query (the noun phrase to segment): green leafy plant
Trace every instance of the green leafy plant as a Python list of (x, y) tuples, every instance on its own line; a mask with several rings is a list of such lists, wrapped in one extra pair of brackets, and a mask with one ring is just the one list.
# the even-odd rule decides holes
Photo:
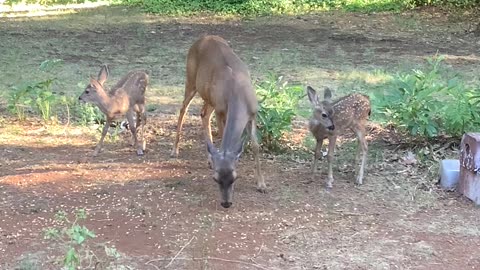
[(258, 124), (260, 141), (263, 147), (272, 151), (278, 151), (282, 149), (282, 139), (285, 133), (286, 132), (291, 130), (291, 122), (296, 114), (299, 100), (305, 96), (303, 87), (299, 85), (288, 85), (288, 81), (283, 81), (283, 77), (278, 77), (272, 74), (271, 73), (267, 80), (256, 83), (256, 92), (259, 99)]
[(337, 9), (351, 11), (369, 12), (392, 11), (396, 12), (421, 6), (436, 6), (460, 8), (473, 8), (478, 4), (478, 0), (248, 0), (244, 1), (236, 0), (121, 0), (124, 4), (131, 5), (140, 6), (147, 12), (171, 15), (190, 15), (205, 12), (219, 14), (234, 14), (246, 16), (268, 15), (279, 14), (298, 14), (322, 11), (330, 9)]
[[(96, 237), (95, 233), (79, 223), (87, 219), (87, 214), (84, 209), (80, 209), (75, 212), (73, 220), (69, 219), (67, 214), (63, 211), (58, 212), (55, 216), (56, 226), (46, 228), (44, 231), (44, 238), (60, 244), (65, 252), (61, 259), (62, 269), (72, 270), (79, 269), (88, 268), (95, 264), (93, 261), (95, 259), (97, 263), (100, 263), (101, 256), (99, 256), (89, 247), (90, 240)], [(128, 269), (123, 265), (116, 265), (115, 261), (121, 258), (121, 255), (114, 246), (105, 246), (103, 248), (104, 255), (107, 259), (107, 267), (114, 266), (112, 269)]]
[(84, 226), (80, 225), (79, 221), (86, 219), (87, 215), (84, 209), (80, 209), (75, 214), (75, 218), (73, 221), (69, 220), (66, 213), (62, 211), (58, 212), (55, 216), (55, 220), (63, 227), (51, 227), (46, 229), (44, 238), (50, 240), (56, 240), (65, 246), (66, 251), (62, 261), (64, 267), (69, 270), (74, 270), (82, 264), (82, 256), (88, 255), (89, 251), (84, 248), (84, 244), (87, 240), (95, 237), (94, 233)]
[(13, 88), (8, 97), (8, 103), (7, 108), (10, 112), (16, 116), (18, 120), (22, 121), (26, 119), (26, 114), (31, 106), (33, 100), (30, 95), (31, 89), (33, 87), (29, 85), (24, 87), (18, 88)]
[(52, 112), (52, 106), (54, 106), (56, 101), (56, 97), (52, 90), (52, 85), (55, 79), (49, 79), (36, 83), (32, 88), (33, 91), (31, 93), (35, 101), (36, 109), (41, 113), (42, 119), (46, 122), (51, 120)]
[(77, 102), (78, 103), (74, 103), (74, 114), (77, 122), (84, 126), (96, 123), (101, 123), (104, 118), (104, 116), (101, 112), (97, 107), (90, 104), (80, 104)]
[(52, 107), (56, 101), (56, 98), (51, 89), (52, 83), (55, 81), (52, 79), (48, 79), (40, 82), (33, 83), (21, 88), (14, 88), (10, 93), (7, 106), (10, 112), (16, 115), (19, 120), (26, 120), (26, 112), (35, 110), (39, 112), (43, 120), (46, 121), (50, 120), (52, 113)]
[(426, 71), (415, 69), (411, 73), (396, 75), (392, 81), (387, 83), (384, 91), (375, 93), (373, 97), (374, 113), (382, 122), (388, 122), (401, 129), (408, 131), (412, 136), (420, 138), (432, 138), (440, 135), (455, 136), (460, 136), (466, 131), (480, 127), (480, 116), (475, 101), (478, 90), (470, 89), (465, 86), (457, 75), (449, 78), (440, 73), (440, 66), (445, 57), (439, 56), (427, 59), (428, 68)]
[(53, 115), (52, 111), (57, 102), (57, 96), (52, 89), (53, 85), (57, 80), (48, 73), (59, 64), (63, 61), (59, 59), (54, 59), (52, 60), (46, 60), (41, 63), (39, 67), (40, 71), (50, 77), (42, 80), (24, 84), (23, 86), (13, 88), (9, 95), (7, 109), (20, 120), (25, 120), (26, 118), (27, 112), (38, 112), (45, 122), (50, 121)]

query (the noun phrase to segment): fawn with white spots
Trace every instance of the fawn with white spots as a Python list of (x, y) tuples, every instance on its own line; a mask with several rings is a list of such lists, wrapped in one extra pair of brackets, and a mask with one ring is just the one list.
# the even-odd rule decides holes
[[(101, 138), (94, 151), (94, 156), (97, 156), (102, 148), (104, 139), (112, 121), (120, 119), (126, 116), (129, 128), (133, 136), (135, 148), (138, 156), (142, 156), (145, 150), (144, 133), (144, 129), (146, 121), (145, 100), (145, 92), (149, 82), (149, 75), (144, 71), (139, 70), (130, 72), (126, 75), (116, 84), (112, 88), (108, 93), (105, 88), (104, 84), (107, 79), (109, 74), (108, 68), (105, 64), (99, 72), (97, 80), (91, 77), (89, 83), (79, 98), (80, 101), (94, 104), (106, 115), (106, 122), (102, 132)], [(137, 132), (140, 128), (141, 125), (142, 136), (140, 142), (137, 137)], [(134, 113), (136, 113), (136, 123), (134, 123)]]
[[(257, 181), (257, 191), (266, 192), (266, 186), (261, 173), (259, 157), (259, 146), (256, 136), (256, 116), (258, 109), (258, 103), (254, 89), (252, 85), (247, 65), (236, 55), (225, 40), (217, 36), (208, 35), (202, 37), (193, 44), (189, 50), (187, 58), (187, 65), (185, 95), (178, 120), (176, 137), (171, 154), (172, 158), (178, 156), (178, 145), (185, 114), (194, 96), (198, 92), (204, 102), (201, 116), (209, 163), (214, 171), (214, 179), (218, 184), (221, 195), (221, 205), (225, 208), (232, 206), (234, 183), (237, 179), (236, 166), (243, 149), (242, 133), (246, 129), (251, 138), (253, 151), (255, 159), (255, 177)], [(213, 112), (215, 112), (219, 134), (222, 138), (221, 146), (219, 150), (213, 146), (210, 122)]]
[(324, 92), (324, 100), (320, 100), (316, 91), (308, 85), (307, 89), (308, 97), (314, 109), (313, 115), (309, 123), (309, 129), (316, 139), (316, 147), (312, 166), (313, 174), (316, 172), (318, 159), (321, 158), (323, 142), (326, 137), (329, 141), (327, 157), (328, 161), (328, 172), (327, 189), (332, 188), (333, 180), (332, 164), (334, 157), (334, 152), (337, 136), (344, 133), (349, 129), (353, 131), (356, 135), (358, 140), (358, 145), (356, 157), (356, 163), (358, 164), (359, 157), (361, 153), (361, 164), (357, 173), (356, 184), (362, 184), (368, 149), (366, 138), (366, 125), (371, 112), (370, 99), (366, 96), (361, 94), (355, 93), (345, 96), (335, 101), (331, 101), (332, 95), (330, 88), (326, 88)]

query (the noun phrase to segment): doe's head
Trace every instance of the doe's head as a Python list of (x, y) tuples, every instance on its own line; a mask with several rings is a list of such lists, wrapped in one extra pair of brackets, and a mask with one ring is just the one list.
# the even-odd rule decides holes
[(99, 91), (105, 92), (104, 85), (104, 84), (108, 77), (109, 73), (109, 71), (107, 65), (104, 65), (101, 69), (96, 80), (91, 75), (90, 80), (90, 82), (86, 87), (83, 93), (79, 96), (79, 100), (83, 102), (96, 104), (98, 103), (100, 99), (99, 95)]
[(233, 151), (218, 151), (215, 147), (211, 142), (207, 142), (208, 157), (210, 165), (214, 171), (213, 177), (214, 181), (218, 184), (220, 190), (221, 206), (225, 208), (229, 208), (233, 202), (234, 184), (237, 179), (236, 167), (241, 154), (243, 151), (243, 142), (240, 142), (237, 150)]
[(313, 120), (318, 124), (329, 130), (333, 131), (336, 128), (333, 122), (334, 108), (332, 101), (332, 91), (327, 87), (324, 91), (324, 99), (320, 100), (316, 91), (311, 86), (307, 86), (307, 92), (309, 100), (312, 105), (314, 110), (313, 115)]

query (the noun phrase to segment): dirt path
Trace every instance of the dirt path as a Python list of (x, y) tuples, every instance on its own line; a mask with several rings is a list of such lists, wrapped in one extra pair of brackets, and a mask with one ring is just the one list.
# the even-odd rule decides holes
[[(337, 166), (335, 188), (330, 193), (324, 190), (324, 174), (319, 174), (315, 182), (307, 183), (311, 177), (307, 163), (264, 158), (265, 174), (270, 191), (266, 196), (256, 192), (253, 180), (253, 163), (250, 155), (246, 155), (239, 164), (241, 179), (237, 186), (234, 207), (228, 210), (222, 209), (217, 200), (218, 193), (205, 162), (203, 146), (199, 145), (200, 125), (199, 120), (191, 116), (185, 136), (191, 147), (183, 143), (179, 160), (168, 159), (171, 136), (150, 136), (148, 155), (138, 159), (124, 140), (107, 144), (105, 152), (96, 158), (90, 157), (95, 140), (81, 136), (54, 135), (38, 126), (18, 131), (16, 135), (7, 141), (2, 141), (1, 204), (2, 219), (0, 245), (3, 269), (12, 269), (24, 255), (33, 254), (41, 259), (41, 269), (54, 269), (52, 255), (59, 251), (42, 239), (42, 229), (53, 225), (53, 214), (61, 209), (71, 214), (78, 208), (85, 208), (89, 215), (86, 226), (98, 233), (95, 242), (112, 244), (123, 254), (124, 264), (139, 269), (156, 269), (143, 263), (156, 258), (171, 258), (191, 240), (172, 265), (175, 269), (227, 269), (259, 269), (245, 264), (210, 260), (191, 260), (195, 258), (213, 257), (258, 264), (268, 269), (433, 269), (474, 269), (478, 265), (480, 238), (478, 210), (465, 200), (429, 187), (418, 186), (426, 172), (420, 168), (406, 167), (398, 162), (370, 163), (368, 180), (362, 188), (353, 185), (353, 171), (347, 158)], [(173, 117), (154, 118), (150, 130), (173, 129)], [(391, 160), (395, 154), (383, 149), (383, 160)], [(167, 265), (168, 260), (151, 262), (159, 267)], [(371, 153), (370, 161), (376, 159)]]

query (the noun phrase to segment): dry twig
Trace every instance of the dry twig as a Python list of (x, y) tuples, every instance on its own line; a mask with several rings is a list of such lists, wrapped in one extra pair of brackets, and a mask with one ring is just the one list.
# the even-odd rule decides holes
[(192, 242), (195, 237), (196, 236), (193, 236), (177, 253), (165, 267), (166, 268), (168, 268), (175, 260), (188, 245)]
[(208, 257), (190, 258), (183, 257), (181, 258), (163, 258), (153, 259), (145, 263), (153, 265), (152, 262), (163, 261), (173, 261), (173, 259), (180, 260), (188, 260), (197, 261), (206, 260), (226, 262), (230, 263), (234, 263), (253, 267), (264, 270), (269, 270), (269, 269), (261, 265), (244, 261), (237, 260), (233, 260), (207, 256)]

